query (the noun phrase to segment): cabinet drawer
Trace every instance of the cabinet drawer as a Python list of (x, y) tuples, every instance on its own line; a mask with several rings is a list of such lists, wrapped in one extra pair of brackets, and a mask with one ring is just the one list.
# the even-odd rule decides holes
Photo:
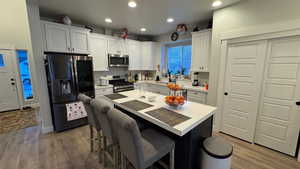
[(207, 94), (205, 93), (194, 91), (188, 91), (188, 100), (196, 102), (206, 103), (206, 98)]
[(96, 89), (95, 92), (96, 96), (99, 95), (100, 96), (104, 95), (111, 94), (113, 93), (113, 89), (111, 88), (104, 88), (102, 89)]
[(192, 96), (188, 96), (188, 101), (195, 102), (197, 103), (206, 104), (206, 99), (205, 98), (201, 98)]

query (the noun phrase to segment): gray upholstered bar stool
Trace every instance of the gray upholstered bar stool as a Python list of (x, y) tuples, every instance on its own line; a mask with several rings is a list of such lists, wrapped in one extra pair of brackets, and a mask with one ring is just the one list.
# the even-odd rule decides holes
[[(103, 158), (104, 167), (108, 166), (106, 162), (107, 158), (110, 162), (112, 162), (114, 168), (118, 168), (118, 151), (117, 146), (118, 148), (117, 141), (118, 141), (116, 136), (112, 131), (112, 127), (110, 122), (107, 116), (108, 112), (112, 109), (112, 105), (107, 100), (100, 98), (96, 98), (98, 99), (94, 99), (91, 101), (91, 105), (95, 113), (96, 117), (96, 119), (100, 121), (104, 138), (103, 142), (104, 140)], [(112, 151), (112, 156), (110, 153), (110, 148)]]
[(126, 159), (137, 169), (145, 169), (151, 166), (156, 162), (169, 153), (170, 153), (170, 169), (174, 169), (174, 160), (175, 146), (175, 142), (168, 137), (152, 129), (147, 129), (140, 132), (137, 125), (136, 121), (132, 118), (116, 109), (112, 109), (108, 114), (109, 121), (111, 119), (113, 126), (117, 129), (115, 129), (118, 136), (119, 143), (122, 156), (122, 169), (127, 167), (126, 162), (124, 166), (124, 162)]
[[(95, 114), (90, 104), (90, 103), (92, 100), (93, 99), (83, 94), (79, 94), (78, 99), (83, 102), (84, 105), (88, 115), (88, 119), (90, 131), (90, 144), (91, 152), (94, 152), (94, 141), (98, 141), (98, 151), (101, 151), (102, 137), (101, 130), (101, 126), (99, 121), (95, 118)], [(97, 133), (97, 137), (94, 138), (94, 128), (96, 129)], [(99, 160), (101, 160), (100, 156), (99, 155)]]

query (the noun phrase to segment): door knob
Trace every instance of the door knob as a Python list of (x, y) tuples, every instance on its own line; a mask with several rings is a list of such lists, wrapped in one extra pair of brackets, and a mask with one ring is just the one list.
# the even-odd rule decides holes
[(13, 78), (9, 79), (12, 81), (15, 81), (15, 79)]
[(296, 105), (299, 106), (300, 106), (300, 101), (296, 102)]
[(226, 92), (223, 94), (226, 96), (229, 94)]
[(11, 83), (11, 85), (15, 85), (15, 83)]

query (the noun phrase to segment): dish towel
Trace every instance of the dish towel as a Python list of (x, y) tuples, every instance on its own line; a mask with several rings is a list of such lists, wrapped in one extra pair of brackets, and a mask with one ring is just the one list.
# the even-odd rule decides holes
[(67, 121), (70, 121), (82, 118), (87, 117), (87, 113), (84, 106), (82, 102), (76, 102), (72, 103), (66, 104), (67, 114)]

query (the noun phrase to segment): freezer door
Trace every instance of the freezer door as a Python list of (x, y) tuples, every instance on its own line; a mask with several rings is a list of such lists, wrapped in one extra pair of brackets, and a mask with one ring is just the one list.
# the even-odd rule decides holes
[(93, 71), (93, 62), (92, 57), (84, 56), (74, 56), (75, 78), (76, 76), (77, 86), (77, 92), (79, 93), (83, 93), (88, 96), (94, 98), (95, 96), (94, 78)]
[(52, 103), (62, 103), (76, 100), (77, 93), (75, 80), (74, 71), (74, 61), (72, 56), (71, 55), (59, 54), (48, 54), (47, 57), (48, 66), (47, 67), (48, 77), (48, 81)]
[(80, 119), (69, 121), (67, 119), (67, 113), (66, 104), (53, 104), (52, 107), (52, 113), (54, 128), (54, 130), (58, 132), (73, 128), (75, 128), (84, 125), (88, 124), (88, 118), (86, 117)]

